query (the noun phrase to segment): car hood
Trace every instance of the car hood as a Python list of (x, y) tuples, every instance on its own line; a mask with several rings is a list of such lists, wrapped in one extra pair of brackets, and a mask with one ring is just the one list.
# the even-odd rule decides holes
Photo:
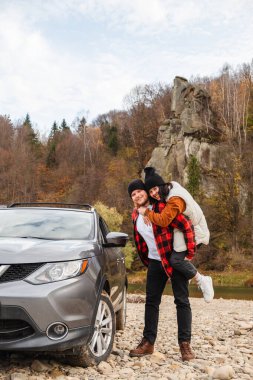
[(0, 238), (0, 264), (34, 263), (48, 262), (67, 261), (91, 257), (99, 253), (99, 249), (97, 244), (91, 241), (75, 240), (43, 240), (31, 238)]

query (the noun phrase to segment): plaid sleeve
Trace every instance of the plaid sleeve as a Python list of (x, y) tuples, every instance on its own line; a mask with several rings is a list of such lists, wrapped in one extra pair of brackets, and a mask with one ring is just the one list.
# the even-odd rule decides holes
[(139, 233), (138, 234), (136, 223), (138, 215), (138, 212), (134, 208), (132, 215), (132, 219), (134, 226), (134, 239), (137, 251), (140, 258), (142, 262), (145, 266), (148, 266), (149, 261), (148, 256), (148, 249), (147, 245), (145, 241)]
[(190, 219), (188, 218), (183, 214), (179, 214), (171, 223), (171, 227), (175, 228), (183, 232), (188, 253), (187, 256), (188, 259), (192, 259), (194, 256), (196, 252), (196, 247), (195, 236), (194, 227)]

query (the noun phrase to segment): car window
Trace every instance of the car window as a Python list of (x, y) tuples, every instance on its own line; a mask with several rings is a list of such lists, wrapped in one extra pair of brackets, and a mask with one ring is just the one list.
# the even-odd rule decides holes
[(107, 225), (104, 220), (100, 217), (99, 219), (99, 223), (100, 229), (103, 239), (104, 242), (106, 242), (106, 236), (110, 231)]
[(15, 237), (48, 239), (59, 240), (71, 240), (84, 239), (86, 240), (94, 238), (94, 214), (92, 213), (68, 210), (58, 210), (52, 209), (48, 210), (42, 209), (28, 209), (20, 208), (18, 209), (10, 209), (0, 210), (0, 237)]

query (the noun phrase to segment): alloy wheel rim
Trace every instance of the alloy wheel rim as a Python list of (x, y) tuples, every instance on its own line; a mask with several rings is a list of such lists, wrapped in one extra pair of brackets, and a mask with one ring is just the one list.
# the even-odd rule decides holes
[(106, 353), (110, 345), (112, 337), (112, 327), (113, 327), (111, 311), (107, 303), (102, 300), (100, 300), (96, 317), (94, 328), (94, 333), (92, 338), (89, 344), (89, 347), (94, 356), (99, 357)]

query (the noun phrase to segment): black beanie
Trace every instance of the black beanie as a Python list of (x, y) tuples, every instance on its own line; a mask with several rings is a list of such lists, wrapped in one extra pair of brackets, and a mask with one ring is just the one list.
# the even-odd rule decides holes
[(128, 192), (131, 198), (131, 195), (134, 190), (143, 190), (147, 191), (145, 186), (142, 180), (138, 179), (134, 179), (136, 180), (131, 181), (128, 186)]
[(165, 183), (161, 176), (155, 172), (155, 168), (151, 167), (147, 167), (144, 169), (145, 175), (145, 186), (147, 191), (148, 191), (152, 188), (157, 186), (164, 185)]

